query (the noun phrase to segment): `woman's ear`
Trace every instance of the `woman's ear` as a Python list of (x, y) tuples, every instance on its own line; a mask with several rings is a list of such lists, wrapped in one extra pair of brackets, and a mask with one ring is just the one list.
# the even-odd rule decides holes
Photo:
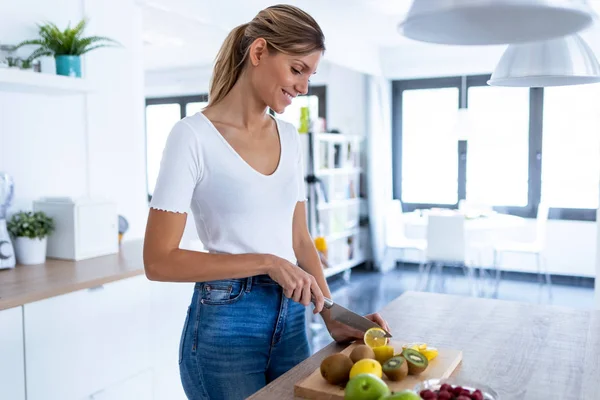
[(251, 45), (249, 51), (249, 57), (250, 61), (253, 66), (258, 66), (261, 60), (268, 52), (268, 48), (266, 40), (262, 38), (257, 38)]

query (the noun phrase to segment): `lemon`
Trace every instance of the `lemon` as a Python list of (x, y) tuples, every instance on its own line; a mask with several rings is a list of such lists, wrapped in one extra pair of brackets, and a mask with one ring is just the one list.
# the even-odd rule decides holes
[(433, 360), (438, 355), (438, 351), (437, 348), (431, 347), (429, 347), (423, 350), (419, 350), (419, 352), (425, 356), (428, 360), (429, 361)]
[(327, 251), (327, 245), (326, 241), (324, 237), (316, 237), (314, 240), (316, 249), (321, 252), (323, 252)]
[(374, 348), (387, 345), (388, 343), (388, 338), (385, 336), (386, 332), (381, 328), (374, 327), (367, 330), (364, 335), (364, 340), (365, 344), (374, 349)]
[(389, 359), (393, 357), (394, 353), (394, 349), (393, 347), (388, 345), (383, 345), (385, 346), (379, 346), (372, 349), (375, 354), (375, 358), (379, 363), (383, 364)]
[(350, 371), (349, 378), (351, 379), (356, 376), (360, 374), (372, 374), (378, 377), (378, 378), (382, 378), (382, 366), (378, 361), (370, 359), (362, 359), (354, 364)]

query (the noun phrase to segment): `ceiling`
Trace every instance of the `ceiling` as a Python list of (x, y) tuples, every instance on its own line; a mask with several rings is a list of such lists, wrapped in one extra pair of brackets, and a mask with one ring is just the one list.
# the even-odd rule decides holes
[[(365, 73), (382, 73), (386, 76), (403, 66), (408, 66), (417, 72), (422, 67), (448, 62), (455, 65), (473, 62), (482, 70), (491, 70), (506, 46), (446, 46), (422, 43), (405, 38), (396, 32), (396, 26), (404, 18), (413, 0), (288, 0), (287, 3), (295, 5), (310, 13), (321, 26), (325, 34), (327, 51), (324, 59)], [(145, 51), (145, 69), (158, 70), (207, 66), (211, 65), (218, 50), (226, 35), (233, 27), (251, 20), (258, 11), (278, 2), (263, 0), (139, 0), (143, 8)], [(600, 4), (592, 4), (597, 8)]]

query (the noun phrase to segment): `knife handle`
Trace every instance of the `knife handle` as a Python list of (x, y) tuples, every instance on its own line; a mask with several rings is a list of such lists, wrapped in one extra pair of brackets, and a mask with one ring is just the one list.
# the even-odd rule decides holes
[[(334, 305), (334, 302), (330, 299), (326, 297), (324, 297), (324, 308), (329, 309)], [(314, 296), (311, 296), (311, 299), (314, 304), (315, 302), (315, 300)]]

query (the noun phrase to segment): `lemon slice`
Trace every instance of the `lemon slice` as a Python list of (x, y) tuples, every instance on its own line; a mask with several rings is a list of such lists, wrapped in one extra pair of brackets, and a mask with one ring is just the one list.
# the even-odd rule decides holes
[(367, 330), (364, 335), (364, 341), (367, 346), (374, 348), (387, 345), (388, 343), (388, 338), (385, 336), (386, 332), (381, 328), (374, 327)]
[(436, 358), (439, 353), (437, 349), (438, 348), (431, 347), (426, 348), (428, 349), (420, 350), (420, 351), (428, 360), (429, 361), (434, 360), (432, 359)]

